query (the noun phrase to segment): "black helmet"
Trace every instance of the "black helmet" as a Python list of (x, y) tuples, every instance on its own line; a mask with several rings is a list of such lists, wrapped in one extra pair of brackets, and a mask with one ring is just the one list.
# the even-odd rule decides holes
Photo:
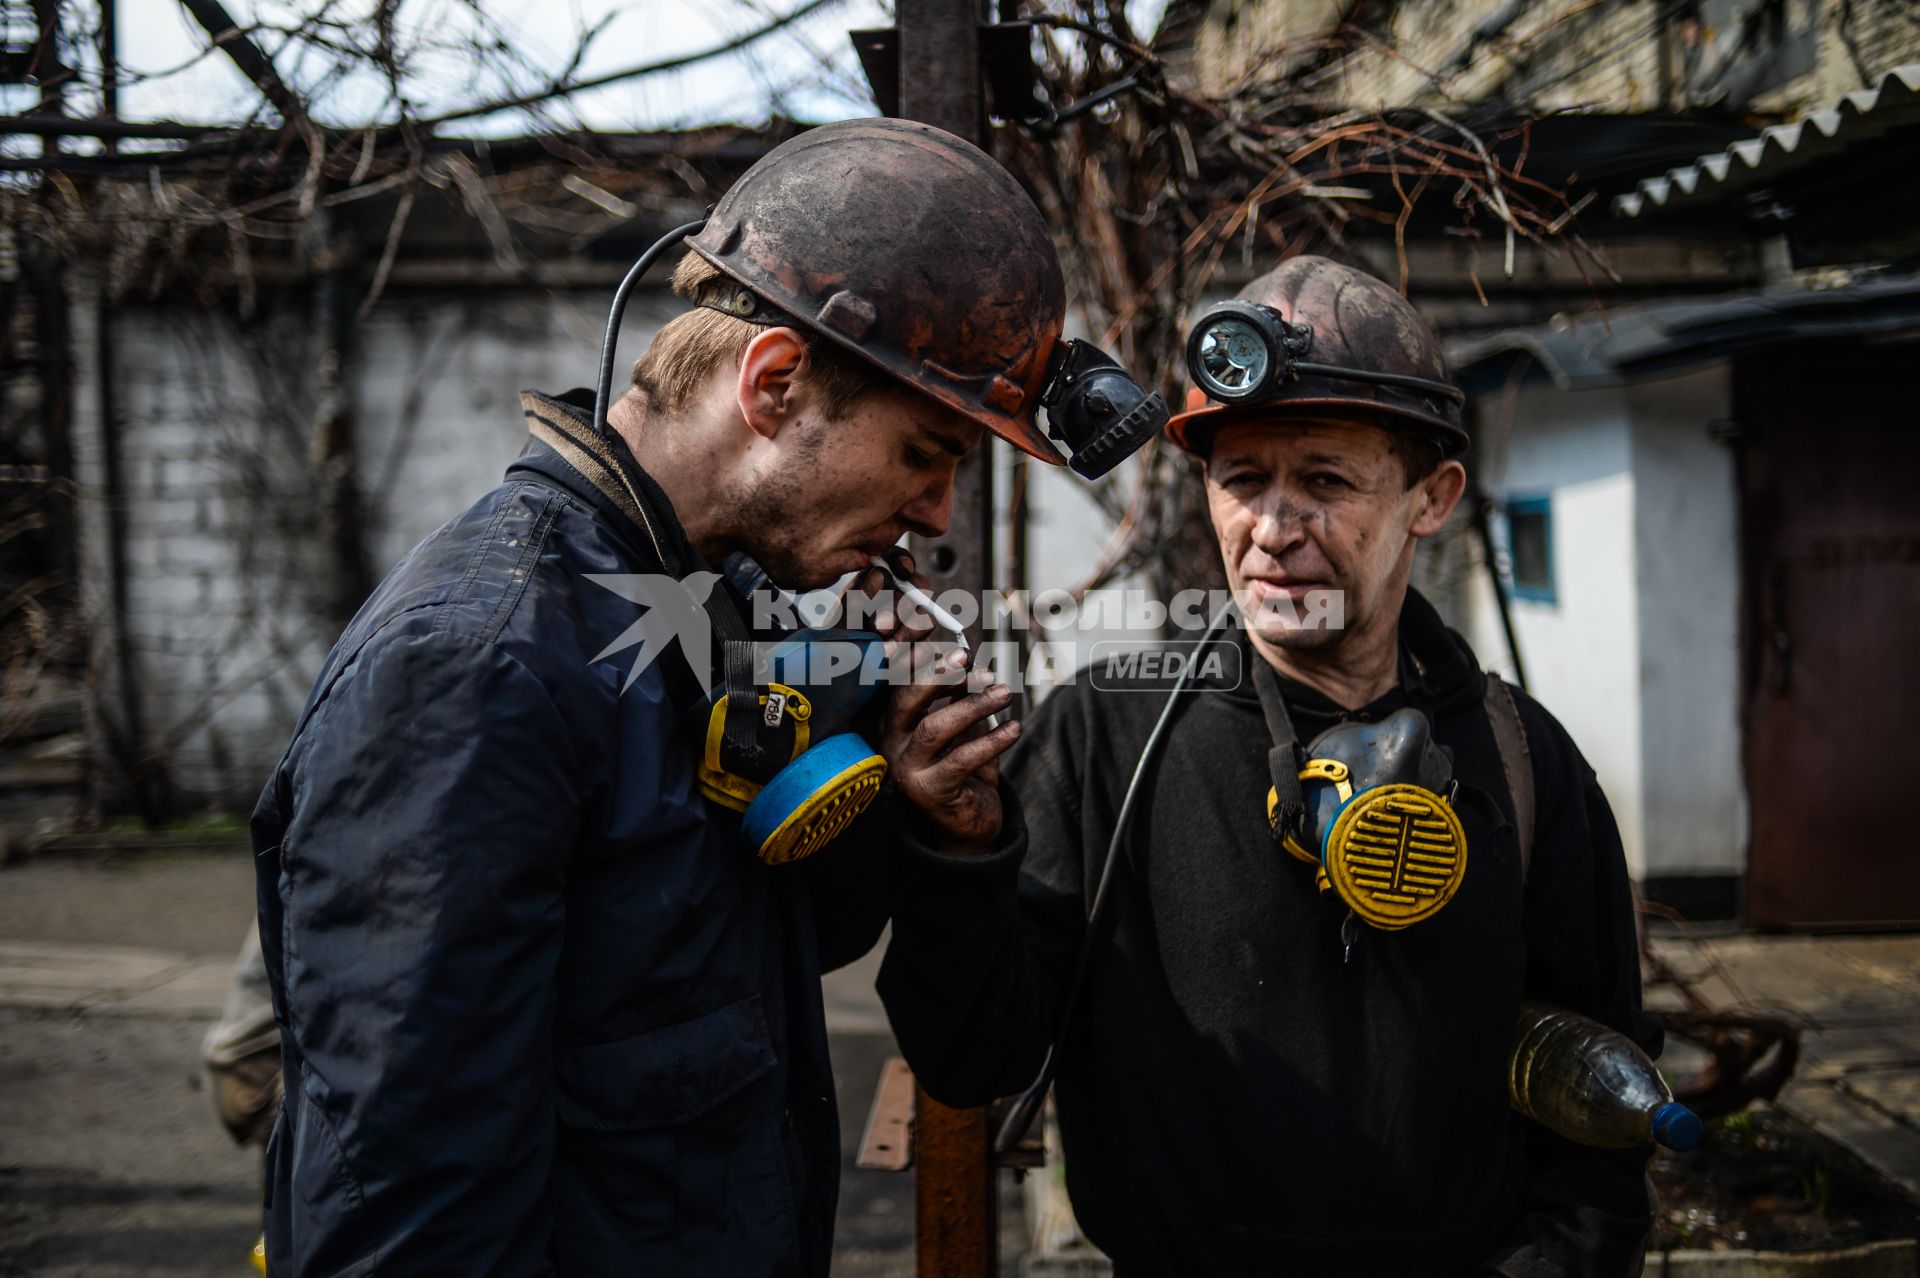
[(1383, 427), (1422, 435), (1435, 441), (1449, 457), (1464, 451), (1470, 441), (1461, 423), (1462, 393), (1451, 384), (1439, 341), (1422, 317), (1399, 293), (1373, 276), (1323, 257), (1299, 255), (1251, 283), (1232, 301), (1210, 310), (1193, 325), (1188, 345), (1189, 391), (1187, 411), (1173, 417), (1166, 428), (1174, 443), (1189, 451), (1205, 451), (1213, 431), (1232, 421), (1331, 407), (1360, 411)]

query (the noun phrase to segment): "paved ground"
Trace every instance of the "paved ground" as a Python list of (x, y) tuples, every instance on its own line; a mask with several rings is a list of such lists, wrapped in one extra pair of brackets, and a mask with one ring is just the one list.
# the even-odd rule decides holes
[[(240, 1278), (257, 1219), (257, 1155), (233, 1147), (214, 1122), (197, 1066), (198, 1042), (219, 1009), (231, 960), (251, 916), (253, 874), (244, 854), (165, 853), (115, 858), (47, 859), (0, 868), (0, 1278), (151, 1275)], [(1657, 943), (1663, 955), (1715, 1002), (1789, 1012), (1806, 1023), (1803, 1064), (1781, 1104), (1920, 1194), (1920, 935), (1887, 937), (1730, 937)], [(843, 1186), (836, 1273), (859, 1278), (911, 1274), (911, 1177), (856, 1170), (847, 1166)], [(872, 961), (829, 979), (828, 999), (848, 1158), (856, 1146), (880, 1065), (894, 1047), (871, 991)], [(1015, 1197), (1003, 1213), (1003, 1254), (1011, 1266), (1022, 1230)]]
[(218, 1010), (229, 966), (251, 916), (251, 867), (241, 855), (32, 862), (0, 869), (0, 1275), (68, 1276), (199, 1275), (240, 1277), (258, 1220), (258, 1155), (234, 1147), (216, 1123), (197, 1067), (198, 1043)]
[[(1880, 1172), (1920, 1196), (1920, 934), (1880, 936), (1729, 936), (1693, 941), (1667, 939), (1654, 942), (1661, 956), (1715, 1005), (1784, 1013), (1804, 1024), (1801, 1064), (1780, 1099), (1781, 1107), (1847, 1147)], [(1678, 1006), (1670, 992), (1649, 994), (1649, 1006)]]
[[(252, 870), (242, 852), (41, 860), (0, 868), (0, 1278), (133, 1278), (241, 1278), (258, 1223), (258, 1154), (235, 1148), (216, 1124), (198, 1066), (199, 1041), (219, 1011), (234, 953), (252, 916)], [(881, 1064), (895, 1048), (872, 991), (873, 961), (829, 979), (828, 1000), (846, 1153), (835, 1275), (874, 1278), (912, 1273), (912, 1178), (851, 1167)], [(1021, 1226), (1015, 1209), (1003, 1229), (1003, 1256), (1016, 1256)]]

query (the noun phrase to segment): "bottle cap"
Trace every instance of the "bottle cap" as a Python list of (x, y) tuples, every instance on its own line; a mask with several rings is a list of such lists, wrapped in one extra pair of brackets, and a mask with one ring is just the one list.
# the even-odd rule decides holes
[(1666, 1102), (1655, 1111), (1652, 1124), (1652, 1136), (1657, 1144), (1678, 1151), (1692, 1150), (1703, 1137), (1703, 1125), (1700, 1117), (1686, 1106), (1677, 1102)]

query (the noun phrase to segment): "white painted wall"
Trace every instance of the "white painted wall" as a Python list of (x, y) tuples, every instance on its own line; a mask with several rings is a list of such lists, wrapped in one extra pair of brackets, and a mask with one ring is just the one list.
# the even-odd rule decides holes
[[(1515, 626), (1533, 693), (1564, 724), (1594, 768), (1614, 809), (1634, 876), (1738, 873), (1744, 866), (1745, 804), (1740, 771), (1737, 672), (1738, 583), (1737, 498), (1732, 457), (1710, 434), (1710, 424), (1729, 413), (1728, 369), (1718, 365), (1622, 387), (1564, 391), (1541, 385), (1514, 395), (1510, 412), (1494, 401), (1485, 405), (1489, 487), (1504, 497), (1551, 494), (1556, 602), (1513, 601)], [(1467, 591), (1468, 636), (1489, 666), (1512, 675), (1492, 593), (1481, 573)]]
[(1730, 414), (1730, 376), (1725, 364), (1627, 388), (1635, 481), (1639, 598), (1643, 808), (1651, 872), (1672, 875), (1740, 872), (1744, 866), (1746, 810), (1740, 757), (1738, 665), (1739, 566), (1737, 484), (1731, 450), (1711, 438), (1709, 424)]
[[(303, 412), (287, 388), (311, 385), (312, 352), (301, 325), (288, 323), (272, 333), (280, 358), (264, 365), (245, 356), (240, 336), (230, 324), (189, 309), (123, 306), (114, 324), (128, 562), (126, 623), (135, 670), (132, 683), (147, 737), (163, 746), (169, 777), (183, 792), (211, 803), (242, 804), (257, 790), (290, 728), (331, 638), (313, 624), (325, 607), (316, 584), (325, 581), (324, 548), (312, 534), (314, 483), (306, 461), (311, 441), (292, 421)], [(99, 700), (119, 720), (126, 697), (111, 625), (105, 479), (92, 322), (76, 329), (74, 439), (80, 493), (81, 578), (93, 649), (93, 684)]]
[[(523, 388), (555, 393), (593, 384), (607, 299), (599, 294), (532, 293), (394, 303), (377, 307), (362, 327), (356, 380), (363, 486), (373, 519), (372, 544), (376, 571), (382, 573), (429, 533), (496, 485), (529, 438), (517, 397)], [(626, 373), (661, 324), (681, 306), (656, 290), (634, 295), (628, 308), (613, 389), (616, 396), (626, 388)]]
[[(1534, 387), (1513, 396), (1510, 421), (1500, 408), (1483, 414), (1484, 428), (1497, 442), (1488, 452), (1496, 468), (1481, 477), (1491, 490), (1504, 496), (1550, 495), (1555, 603), (1513, 601), (1514, 625), (1533, 696), (1561, 721), (1594, 769), (1618, 820), (1631, 872), (1639, 878), (1647, 869), (1641, 776), (1642, 758), (1639, 637), (1630, 410), (1623, 392), (1614, 388), (1566, 392)], [(1511, 677), (1512, 671), (1491, 590), (1481, 574), (1470, 585), (1468, 638), (1484, 663)]]

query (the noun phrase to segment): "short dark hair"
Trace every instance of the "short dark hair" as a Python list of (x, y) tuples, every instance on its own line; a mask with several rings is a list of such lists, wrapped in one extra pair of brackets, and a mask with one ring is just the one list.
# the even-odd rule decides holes
[(1406, 490), (1410, 490), (1438, 469), (1444, 459), (1444, 450), (1438, 442), (1427, 436), (1388, 426), (1391, 450), (1401, 466)]

